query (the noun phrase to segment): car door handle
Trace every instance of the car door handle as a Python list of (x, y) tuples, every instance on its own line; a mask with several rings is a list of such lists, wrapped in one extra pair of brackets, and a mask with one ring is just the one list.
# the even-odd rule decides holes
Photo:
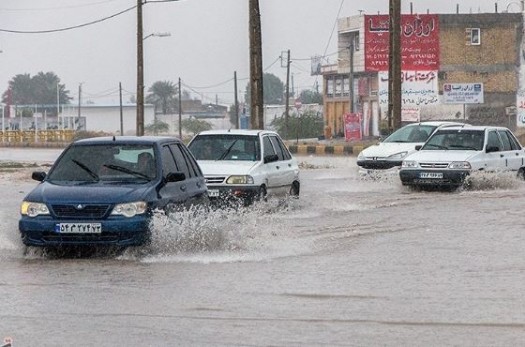
[(276, 169), (280, 169), (280, 165), (279, 167), (277, 164)]
[(185, 191), (186, 191), (186, 186), (184, 185), (183, 184), (180, 188), (180, 190)]
[(503, 158), (504, 156), (504, 154), (500, 154), (500, 157)]

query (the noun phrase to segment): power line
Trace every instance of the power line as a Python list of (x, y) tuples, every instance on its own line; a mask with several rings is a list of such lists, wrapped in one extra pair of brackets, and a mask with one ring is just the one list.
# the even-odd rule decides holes
[(60, 6), (55, 7), (27, 8), (0, 8), (0, 11), (45, 11), (65, 9), (72, 8), (77, 8), (93, 6), (102, 4), (106, 4), (110, 2), (118, 1), (120, 0), (104, 0), (96, 2), (83, 4), (74, 5)]
[(5, 32), (19, 34), (41, 34), (48, 33), (61, 32), (75, 29), (84, 27), (102, 22), (116, 17), (120, 15), (135, 9), (138, 6), (136, 5), (129, 8), (109, 16), (97, 20), (82, 24), (63, 28), (46, 30), (29, 31), (4, 29), (0, 28), (0, 32)]

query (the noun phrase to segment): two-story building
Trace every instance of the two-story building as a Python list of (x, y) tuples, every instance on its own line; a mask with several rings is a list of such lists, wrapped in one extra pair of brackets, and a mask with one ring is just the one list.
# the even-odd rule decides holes
[[(515, 115), (520, 93), (520, 70), (522, 63), (523, 14), (519, 13), (458, 14), (405, 14), (401, 15), (402, 92), (402, 123), (430, 120), (446, 120), (463, 121), (473, 124), (489, 124), (509, 126), (512, 130), (525, 124)], [(322, 66), (325, 123), (333, 129), (333, 135), (344, 135), (345, 115), (351, 113), (358, 114), (361, 120), (361, 136), (377, 136), (388, 132), (390, 123), (388, 117), (389, 15), (362, 15), (338, 19), (338, 58), (336, 64)]]

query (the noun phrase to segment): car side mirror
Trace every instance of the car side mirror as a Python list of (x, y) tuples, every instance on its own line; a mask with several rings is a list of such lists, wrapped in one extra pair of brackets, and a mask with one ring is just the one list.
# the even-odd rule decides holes
[(278, 156), (275, 154), (271, 154), (273, 155), (268, 155), (264, 157), (264, 163), (269, 163), (273, 162), (278, 161)]
[(184, 181), (186, 178), (185, 174), (182, 172), (171, 172), (166, 175), (165, 182), (177, 182)]
[(42, 182), (46, 177), (46, 172), (36, 171), (32, 173), (32, 179), (37, 181)]
[(490, 146), (486, 148), (486, 153), (496, 152), (500, 151), (499, 147), (497, 146)]
[(415, 148), (416, 151), (419, 151), (422, 147), (422, 145), (416, 145)]

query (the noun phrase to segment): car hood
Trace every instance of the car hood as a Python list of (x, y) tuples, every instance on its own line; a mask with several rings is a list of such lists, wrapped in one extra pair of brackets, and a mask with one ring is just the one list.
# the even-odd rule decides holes
[(110, 185), (98, 183), (81, 185), (60, 185), (44, 181), (32, 190), (25, 199), (36, 202), (63, 203), (118, 203), (144, 200), (148, 191), (152, 191), (152, 187), (150, 184), (142, 185)]
[(466, 161), (479, 152), (475, 151), (471, 151), (445, 150), (421, 150), (412, 154), (405, 158), (405, 160), (413, 160), (421, 162), (425, 161), (432, 162), (443, 162), (462, 161)]
[(251, 161), (230, 161), (226, 160), (216, 161), (211, 161), (201, 160), (203, 161), (198, 161), (198, 163), (205, 176), (224, 175), (231, 175), (235, 174), (240, 175), (245, 174), (249, 174), (251, 171), (259, 162)]
[(383, 142), (378, 144), (368, 147), (361, 152), (361, 155), (367, 157), (388, 157), (397, 153), (406, 151), (410, 153), (415, 151), (416, 145), (422, 145), (424, 142), (412, 143), (403, 143), (391, 142), (385, 143)]

